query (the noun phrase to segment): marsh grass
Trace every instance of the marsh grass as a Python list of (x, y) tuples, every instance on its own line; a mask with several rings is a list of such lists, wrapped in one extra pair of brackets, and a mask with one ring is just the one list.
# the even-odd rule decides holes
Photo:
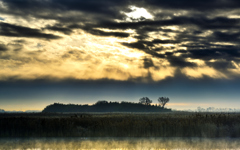
[(42, 113), (34, 114), (0, 114), (0, 136), (3, 137), (208, 137), (212, 138), (219, 137), (240, 137), (240, 114), (236, 113), (176, 113), (113, 113), (69, 114), (46, 114)]

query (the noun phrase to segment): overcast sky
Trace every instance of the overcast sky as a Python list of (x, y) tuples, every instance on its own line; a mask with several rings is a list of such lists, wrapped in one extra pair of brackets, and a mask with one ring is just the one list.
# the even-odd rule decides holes
[(207, 107), (217, 107), (240, 108), (240, 101), (239, 97), (240, 83), (240, 4), (240, 0), (203, 0), (199, 1), (185, 0), (67, 0), (0, 0), (0, 109), (13, 110), (43, 109), (47, 105), (53, 102), (91, 104), (101, 99), (112, 101), (127, 101), (138, 102), (139, 98), (147, 96), (157, 104), (157, 97), (164, 96), (170, 97), (170, 102), (167, 107), (177, 109), (194, 109), (198, 106)]

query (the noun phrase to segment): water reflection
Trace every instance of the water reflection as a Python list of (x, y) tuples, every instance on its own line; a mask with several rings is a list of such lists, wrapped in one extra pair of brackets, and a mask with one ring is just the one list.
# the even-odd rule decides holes
[(9, 150), (13, 149), (24, 150), (62, 150), (60, 149), (68, 150), (72, 150), (101, 149), (118, 150), (122, 149), (127, 150), (149, 150), (147, 149), (156, 150), (207, 150), (211, 149), (215, 150), (219, 149), (223, 150), (235, 150), (240, 149), (240, 139), (232, 139), (228, 138), (218, 139), (208, 139), (190, 138), (186, 139), (180, 138), (125, 138), (43, 138), (23, 139), (17, 138), (15, 139), (0, 139), (0, 150)]

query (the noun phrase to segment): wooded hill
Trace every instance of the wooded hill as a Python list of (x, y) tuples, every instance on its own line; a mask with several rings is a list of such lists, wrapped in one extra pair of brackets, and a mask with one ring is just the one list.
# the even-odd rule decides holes
[(98, 101), (98, 102), (92, 105), (83, 105), (71, 104), (67, 104), (55, 103), (47, 106), (42, 112), (170, 112), (171, 110), (172, 109), (167, 109), (160, 106), (149, 105), (145, 105), (140, 103), (122, 102), (121, 103), (117, 102)]

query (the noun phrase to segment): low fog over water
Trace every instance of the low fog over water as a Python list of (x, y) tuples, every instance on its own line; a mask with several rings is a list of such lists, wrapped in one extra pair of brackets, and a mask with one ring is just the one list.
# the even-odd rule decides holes
[(67, 150), (100, 149), (113, 149), (111, 150), (121, 149), (130, 150), (135, 149), (139, 150), (140, 149), (149, 149), (153, 150), (157, 149), (168, 150), (184, 150), (189, 149), (200, 150), (207, 149), (205, 150), (214, 149), (235, 150), (240, 149), (240, 138), (233, 139), (229, 138), (219, 138), (215, 139), (201, 138), (37, 138), (25, 139), (17, 138), (15, 139), (0, 139), (0, 150), (12, 149), (23, 150), (27, 149), (30, 150), (47, 150), (45, 149), (52, 150), (56, 150), (63, 149)]

